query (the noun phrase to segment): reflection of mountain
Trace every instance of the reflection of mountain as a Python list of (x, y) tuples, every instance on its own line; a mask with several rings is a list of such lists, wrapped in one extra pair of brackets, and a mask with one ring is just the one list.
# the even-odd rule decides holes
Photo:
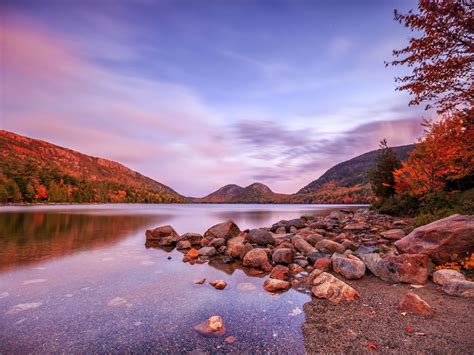
[(81, 250), (93, 249), (117, 242), (134, 232), (143, 230), (146, 225), (159, 222), (156, 216), (144, 216), (126, 215), (122, 216), (73, 214), (39, 212), (23, 213), (0, 213), (0, 269), (6, 269), (16, 265), (48, 259), (69, 254)]

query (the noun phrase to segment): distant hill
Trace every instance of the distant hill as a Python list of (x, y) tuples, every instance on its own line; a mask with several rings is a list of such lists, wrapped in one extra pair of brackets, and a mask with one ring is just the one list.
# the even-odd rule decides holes
[(196, 198), (192, 199), (193, 202), (202, 203), (279, 203), (287, 201), (289, 199), (289, 195), (275, 193), (267, 186), (261, 183), (254, 183), (244, 188), (244, 187), (233, 184), (226, 185), (212, 193), (202, 198)]
[(182, 196), (169, 187), (130, 169), (116, 162), (87, 155), (40, 140), (30, 138), (0, 129), (0, 202), (148, 202), (185, 202), (186, 198)]
[[(338, 164), (328, 170), (319, 178), (313, 181), (298, 191), (293, 197), (294, 201), (307, 202), (307, 203), (340, 202), (353, 203), (370, 202), (372, 199), (368, 176), (369, 169), (375, 164), (379, 150), (374, 150)], [(392, 147), (392, 149), (401, 161), (406, 160), (414, 145), (406, 145), (404, 146)]]

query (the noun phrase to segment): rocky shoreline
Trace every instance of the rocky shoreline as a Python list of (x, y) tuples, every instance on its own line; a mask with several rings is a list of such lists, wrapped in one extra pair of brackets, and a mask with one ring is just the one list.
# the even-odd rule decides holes
[[(282, 220), (268, 227), (241, 231), (233, 221), (228, 221), (212, 226), (203, 235), (196, 233), (186, 233), (180, 236), (171, 226), (162, 226), (146, 231), (146, 247), (161, 247), (167, 250), (176, 248), (183, 253), (183, 262), (194, 263), (205, 263), (217, 259), (224, 264), (238, 264), (247, 275), (268, 277), (263, 284), (264, 290), (271, 293), (285, 292), (291, 288), (313, 295), (313, 303), (320, 299), (324, 299), (335, 305), (365, 298), (358, 289), (358, 282), (362, 284), (365, 294), (368, 280), (374, 280), (369, 283), (404, 284), (410, 287), (396, 304), (397, 312), (404, 314), (414, 314), (423, 317), (429, 316), (438, 311), (416, 292), (432, 281), (444, 297), (453, 296), (472, 301), (474, 296), (474, 283), (460, 271), (445, 269), (440, 265), (471, 256), (474, 251), (474, 216), (455, 215), (412, 230), (409, 221), (395, 218), (364, 209), (334, 211), (325, 217), (307, 216), (290, 220)], [(222, 327), (216, 325), (216, 318), (212, 318), (209, 328), (201, 325), (196, 329), (202, 333), (207, 329), (209, 333), (221, 333)], [(227, 284), (222, 280), (211, 280), (209, 284), (218, 290), (224, 289)], [(204, 284), (206, 280), (200, 279), (195, 284)]]

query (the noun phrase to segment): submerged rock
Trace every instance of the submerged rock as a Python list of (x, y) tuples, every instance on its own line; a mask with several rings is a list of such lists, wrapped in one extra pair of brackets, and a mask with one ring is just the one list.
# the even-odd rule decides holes
[(399, 307), (402, 312), (408, 312), (423, 315), (429, 315), (434, 312), (433, 308), (425, 301), (413, 292), (409, 292), (405, 297), (400, 303)]
[(456, 214), (451, 216), (431, 223), (417, 228), (405, 237), (394, 243), (397, 249), (404, 253), (415, 253), (426, 254), (434, 261), (438, 263), (450, 262), (454, 256), (461, 258), (474, 252), (474, 215), (462, 215)]
[(267, 279), (264, 283), (263, 288), (267, 291), (272, 293), (284, 291), (288, 290), (291, 286), (291, 284), (287, 281), (285, 281), (277, 279)]
[(285, 266), (281, 265), (276, 265), (272, 270), (270, 274), (270, 278), (274, 279), (285, 280), (285, 281), (288, 280), (289, 276), (289, 268)]
[(223, 280), (214, 280), (216, 281), (212, 281), (208, 283), (216, 289), (220, 290), (224, 289), (227, 285), (227, 283)]
[(209, 319), (202, 322), (194, 327), (194, 329), (203, 335), (210, 335), (221, 336), (225, 334), (225, 330), (224, 323), (223, 319), (221, 317), (216, 315), (209, 318)]

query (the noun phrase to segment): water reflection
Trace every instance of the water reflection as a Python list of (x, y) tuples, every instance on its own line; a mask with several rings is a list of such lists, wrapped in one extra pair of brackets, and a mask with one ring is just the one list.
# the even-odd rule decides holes
[(69, 254), (79, 250), (90, 249), (95, 249), (109, 244), (113, 244), (122, 239), (131, 233), (143, 229), (152, 222), (157, 223), (161, 222), (159, 216), (124, 215), (120, 216), (115, 215), (111, 216), (107, 215), (51, 213), (41, 211), (29, 213), (0, 213), (0, 270), (8, 269), (16, 265), (35, 262)]

